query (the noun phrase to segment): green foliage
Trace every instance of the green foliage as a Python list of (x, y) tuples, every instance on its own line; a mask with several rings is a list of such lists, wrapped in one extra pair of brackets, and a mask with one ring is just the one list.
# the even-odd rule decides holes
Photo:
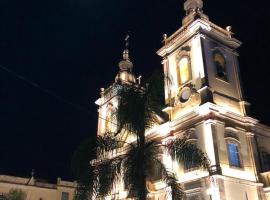
[(97, 179), (93, 180), (93, 186), (95, 191), (94, 195), (102, 197), (109, 195), (112, 190), (113, 192), (113, 186), (123, 177), (126, 187), (127, 185), (128, 197), (136, 197), (140, 200), (145, 199), (147, 195), (146, 181), (151, 181), (156, 174), (153, 173), (153, 169), (158, 169), (158, 175), (171, 189), (171, 194), (174, 200), (181, 200), (184, 195), (182, 187), (177, 183), (177, 179), (174, 174), (166, 169), (161, 159), (160, 153), (162, 149), (169, 153), (173, 159), (184, 165), (190, 165), (191, 162), (194, 166), (208, 169), (209, 161), (203, 152), (194, 145), (188, 142), (186, 138), (180, 138), (170, 141), (166, 145), (155, 141), (147, 141), (142, 145), (138, 143), (127, 144), (127, 149), (123, 154), (113, 155), (111, 150), (124, 141), (119, 141), (112, 135), (105, 135), (107, 136), (97, 138), (100, 144), (98, 152), (99, 161), (95, 162), (96, 174)]
[(95, 138), (88, 138), (81, 143), (73, 154), (71, 164), (71, 166), (73, 173), (77, 179), (81, 177), (82, 177), (82, 172), (88, 171), (89, 167), (89, 160), (91, 160), (96, 157), (95, 146), (96, 146), (96, 142)]
[(7, 199), (10, 200), (26, 200), (26, 196), (25, 192), (24, 192), (20, 189), (10, 189), (10, 190), (7, 195)]
[(71, 166), (74, 176), (75, 175), (76, 179), (78, 182), (78, 184), (76, 192), (76, 196), (80, 197), (80, 200), (84, 200), (86, 199), (93, 193), (92, 188), (92, 184), (91, 180), (92, 180), (95, 174), (94, 173), (94, 168), (88, 162), (96, 157), (96, 148), (95, 150), (96, 143), (95, 139), (91, 138), (89, 138), (87, 139), (81, 143), (74, 153), (72, 157)]
[(206, 154), (199, 149), (196, 145), (189, 142), (186, 137), (182, 137), (184, 138), (177, 138), (168, 142), (166, 145), (167, 149), (167, 151), (174, 161), (175, 160), (179, 162), (177, 163), (181, 163), (183, 164), (185, 168), (196, 168), (200, 167), (204, 169), (209, 171), (210, 162)]
[(164, 92), (164, 75), (160, 68), (159, 70), (155, 70), (152, 75), (151, 75), (147, 81), (147, 85), (148, 97), (149, 101), (148, 105), (150, 109), (151, 110), (159, 115), (163, 116), (164, 114), (162, 111), (165, 105), (163, 104), (165, 103), (164, 100), (165, 99)]
[(119, 105), (115, 113), (118, 125), (119, 125), (120, 129), (120, 130), (124, 130), (128, 132), (129, 134), (133, 134), (139, 138), (144, 136), (143, 134), (146, 129), (151, 127), (154, 122), (155, 119), (153, 118), (152, 113), (149, 109), (147, 100), (147, 93), (145, 89), (140, 87), (135, 87), (127, 85), (126, 85), (122, 87), (118, 94), (119, 96)]

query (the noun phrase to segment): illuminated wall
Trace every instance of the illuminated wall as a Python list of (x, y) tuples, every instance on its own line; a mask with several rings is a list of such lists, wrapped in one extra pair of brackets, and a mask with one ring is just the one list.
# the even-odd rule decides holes
[(26, 178), (16, 177), (10, 176), (0, 175), (0, 194), (6, 194), (12, 189), (18, 189), (23, 191), (26, 195), (26, 199), (29, 200), (61, 200), (62, 198), (63, 193), (67, 193), (66, 194), (70, 200), (73, 199), (76, 186), (76, 182), (61, 181), (63, 180), (59, 179), (58, 180), (56, 184), (52, 184), (38, 181), (33, 178)]
[[(270, 128), (260, 125), (258, 121), (248, 116), (247, 109), (249, 105), (243, 98), (239, 74), (237, 49), (242, 43), (234, 38), (230, 26), (225, 29), (210, 22), (208, 17), (201, 12), (202, 0), (188, 0), (185, 4), (187, 15), (183, 20), (183, 26), (169, 37), (164, 35), (164, 46), (157, 52), (162, 58), (165, 80), (165, 97), (166, 107), (163, 111), (169, 115), (169, 121), (161, 125), (157, 125), (146, 132), (147, 138), (155, 139), (163, 143), (176, 137), (187, 137), (208, 155), (211, 165), (211, 173), (196, 169), (186, 169), (172, 160), (169, 155), (163, 152), (163, 161), (167, 169), (172, 170), (176, 175), (186, 192), (188, 199), (205, 200), (266, 200), (265, 193), (270, 193), (263, 190), (264, 185), (260, 181), (260, 154), (257, 148), (262, 149), (270, 154), (269, 142), (270, 134)], [(106, 132), (106, 119), (108, 119), (108, 106), (117, 106), (117, 100), (113, 95), (113, 89), (109, 88), (101, 94), (101, 98), (96, 102), (100, 106), (99, 113), (99, 126), (98, 135)], [(168, 189), (162, 181), (147, 182), (150, 193), (149, 197), (154, 200), (171, 200)], [(119, 198), (125, 199), (126, 194), (122, 182), (116, 188), (119, 193)], [(135, 138), (128, 138), (129, 143)], [(106, 199), (113, 199), (112, 196)]]
[[(186, 135), (191, 129), (196, 137), (191, 140), (206, 153), (210, 159), (214, 181), (209, 181), (209, 173), (194, 169), (186, 170), (180, 165), (173, 162), (173, 170), (177, 174), (179, 181), (183, 184), (190, 199), (216, 199), (214, 200), (249, 199), (260, 200), (265, 198), (262, 188), (263, 184), (259, 183), (258, 164), (258, 155), (256, 147), (255, 135), (262, 131), (257, 129), (252, 130), (248, 127), (256, 127), (258, 122), (251, 118), (247, 117), (247, 108), (249, 104), (244, 101), (239, 76), (238, 55), (235, 50), (242, 44), (237, 39), (233, 38), (230, 29), (223, 29), (210, 22), (207, 18), (193, 19), (192, 16), (187, 16), (184, 25), (171, 36), (164, 39), (164, 45), (157, 53), (164, 59), (162, 60), (165, 76), (165, 98), (167, 106), (164, 110), (170, 117), (170, 133), (176, 137)], [(262, 143), (261, 147), (266, 149), (266, 140)], [(270, 129), (266, 127), (268, 136)], [(169, 158), (165, 156), (168, 164)], [(190, 19), (190, 23), (186, 22)]]

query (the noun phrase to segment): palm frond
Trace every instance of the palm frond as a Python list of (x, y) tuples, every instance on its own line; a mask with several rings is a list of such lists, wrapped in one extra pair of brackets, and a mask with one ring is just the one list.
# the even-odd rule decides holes
[(149, 141), (147, 142), (146, 142), (144, 150), (145, 160), (146, 169), (145, 170), (146, 178), (151, 181), (153, 180), (154, 181), (158, 179), (162, 178), (162, 174), (160, 170), (163, 164), (161, 161), (162, 157), (162, 151), (161, 147), (159, 143), (155, 141)]
[(201, 168), (209, 171), (210, 162), (206, 154), (194, 144), (188, 141), (186, 137), (182, 137), (184, 138), (177, 138), (173, 140), (171, 140), (167, 143), (166, 148), (169, 154), (171, 155), (172, 159), (178, 161), (179, 163), (184, 165), (184, 167), (189, 168), (201, 167)]
[(98, 159), (100, 159), (107, 158), (108, 154), (108, 153), (112, 152), (111, 153), (119, 148), (123, 147), (124, 145), (135, 148), (133, 147), (135, 146), (131, 143), (129, 143), (124, 140), (119, 140), (118, 136), (116, 136), (110, 133), (103, 134), (105, 135), (103, 136), (99, 136), (97, 137), (96, 148), (97, 155)]
[(84, 200), (91, 199), (91, 195), (93, 192), (92, 188), (93, 190), (92, 183), (94, 182), (93, 180), (95, 176), (94, 172), (94, 168), (89, 164), (89, 160), (91, 160), (96, 157), (95, 145), (96, 143), (94, 139), (93, 138), (89, 138), (87, 139), (81, 143), (74, 153), (72, 157), (71, 167), (77, 181), (77, 185), (75, 193), (75, 200)]
[(164, 117), (164, 112), (162, 112), (162, 108), (163, 109), (165, 105), (164, 98), (164, 74), (162, 70), (160, 69), (158, 69), (154, 71), (147, 81), (147, 83), (148, 83), (146, 88), (147, 90), (147, 107), (154, 113), (162, 117)]
[(123, 162), (123, 166), (122, 171), (123, 169), (123, 175), (124, 183), (128, 192), (128, 196), (129, 198), (136, 197), (141, 200), (146, 199), (147, 193), (146, 185), (145, 180), (145, 171), (146, 167), (145, 162), (146, 161), (143, 148), (145, 148), (141, 146), (136, 146), (135, 148), (131, 148), (127, 153), (127, 155)]
[[(142, 180), (138, 180), (138, 176), (139, 176), (141, 171), (143, 171), (145, 179), (144, 181), (148, 180), (150, 181), (160, 179), (164, 181), (170, 189), (170, 194), (173, 198), (171, 199), (178, 200), (182, 200), (184, 196), (184, 192), (173, 173), (166, 169), (165, 165), (162, 161), (162, 148), (163, 146), (159, 143), (155, 141), (147, 141), (141, 149), (143, 156), (137, 156), (140, 152), (138, 148), (133, 149), (133, 152), (130, 152), (130, 159), (125, 167), (129, 169), (124, 172), (126, 178), (125, 179), (134, 189), (130, 191), (134, 193), (138, 196), (138, 192), (133, 192), (139, 190), (143, 190), (142, 185), (136, 185), (141, 183)], [(130, 167), (130, 165), (134, 166), (137, 165), (137, 167)], [(134, 180), (138, 181), (138, 183), (134, 183)], [(138, 172), (135, 171), (138, 170)]]
[(180, 182), (179, 184), (176, 177), (173, 173), (166, 171), (163, 176), (164, 176), (163, 180), (165, 181), (170, 188), (171, 199), (172, 198), (174, 200), (182, 200), (185, 196), (184, 190), (183, 189), (180, 184)]
[(150, 105), (154, 105), (151, 100), (147, 89), (140, 87), (132, 86), (128, 85), (124, 85), (118, 93), (119, 99), (119, 105), (114, 114), (116, 115), (118, 127), (121, 127), (126, 130), (130, 133), (136, 135), (136, 136), (144, 134), (145, 130), (152, 127), (157, 121), (155, 116), (155, 112)]
[(147, 159), (146, 164), (147, 162), (147, 179), (151, 181), (152, 180), (160, 179), (164, 181), (170, 189), (170, 194), (173, 200), (182, 200), (185, 195), (184, 194), (183, 190), (180, 185), (177, 181), (177, 179), (174, 174), (167, 169), (162, 161), (162, 159), (161, 155), (163, 146), (156, 142), (149, 142), (145, 151), (145, 152)]
[(137, 134), (140, 132), (144, 131), (144, 126), (145, 118), (144, 113), (145, 115), (144, 109), (145, 111), (145, 91), (141, 88), (126, 85), (122, 87), (118, 94), (119, 96), (119, 103), (118, 108), (116, 112), (117, 119), (117, 123), (122, 127), (130, 132), (130, 133)]
[(94, 178), (88, 179), (90, 180), (82, 182), (80, 181), (77, 186), (76, 189), (74, 197), (74, 200), (92, 200), (93, 195), (96, 193), (95, 188), (97, 187), (93, 187), (93, 184), (97, 182), (92, 179)]
[(115, 186), (119, 181), (121, 177), (121, 167), (123, 159), (123, 157), (122, 156), (118, 156), (111, 159), (108, 159), (102, 162), (98, 165), (97, 165), (95, 170), (96, 172), (97, 179), (96, 183), (93, 184), (94, 190), (95, 192), (96, 190), (96, 195), (99, 196), (103, 197), (109, 195), (113, 190), (113, 189)]
[[(145, 134), (146, 130), (157, 124), (158, 121), (156, 116), (160, 114), (161, 104), (160, 87), (155, 88), (155, 81), (150, 82), (147, 88), (133, 85), (123, 85), (119, 86), (118, 95), (118, 104), (117, 108), (113, 114), (113, 121), (117, 121), (117, 129), (116, 133), (108, 133), (101, 137), (98, 137), (95, 149), (98, 159), (94, 161), (91, 167), (93, 168), (89, 189), (84, 184), (76, 191), (83, 192), (81, 196), (85, 195), (85, 200), (89, 197), (94, 198), (103, 198), (108, 195), (111, 195), (116, 184), (122, 179), (128, 192), (128, 198), (136, 198), (140, 200), (146, 200), (148, 192), (146, 185), (146, 180), (151, 180), (157, 175), (168, 185), (173, 200), (182, 200), (184, 196), (183, 190), (177, 180), (176, 176), (165, 167), (162, 161), (162, 153), (165, 148), (173, 159), (183, 164), (187, 167), (200, 167), (209, 170), (209, 161), (206, 155), (196, 145), (192, 144), (185, 138), (179, 138), (169, 141), (167, 144), (163, 145), (155, 141), (146, 141)], [(130, 144), (125, 141), (121, 141), (121, 133), (126, 133), (135, 135), (137, 140)], [(115, 150), (126, 145), (129, 147), (121, 154)], [(85, 190), (89, 193), (83, 193)]]
[(117, 140), (113, 135), (109, 134), (105, 134), (104, 136), (99, 136), (97, 137), (95, 146), (89, 146), (88, 151), (96, 152), (97, 159), (92, 161), (92, 165), (89, 165), (89, 159), (87, 162), (88, 169), (83, 171), (80, 168), (81, 173), (79, 178), (78, 185), (76, 189), (75, 200), (87, 200), (97, 196), (104, 196), (108, 195), (114, 186), (119, 179), (120, 175), (121, 164), (123, 156), (119, 155), (114, 157), (109, 153), (114, 151), (118, 146), (124, 142)]
[(112, 134), (108, 133), (107, 133), (103, 135), (105, 136), (98, 136), (96, 142), (96, 148), (97, 156), (98, 158), (105, 157), (106, 157), (106, 153), (112, 151), (117, 148), (118, 142), (118, 141)]

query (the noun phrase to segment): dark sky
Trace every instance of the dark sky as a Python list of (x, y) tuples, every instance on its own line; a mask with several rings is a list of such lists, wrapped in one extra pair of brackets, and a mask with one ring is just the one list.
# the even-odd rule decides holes
[[(36, 176), (49, 179), (53, 179), (59, 176), (65, 179), (73, 179), (70, 167), (72, 153), (83, 139), (96, 134), (97, 114), (97, 108), (93, 103), (99, 96), (100, 87), (105, 87), (113, 81), (118, 69), (117, 63), (120, 61), (123, 47), (123, 40), (127, 31), (131, 31), (131, 54), (136, 74), (142, 74), (145, 78), (155, 69), (161, 67), (161, 59), (154, 53), (161, 47), (162, 33), (171, 34), (180, 27), (184, 13), (182, 8), (183, 0), (56, 0), (0, 0), (0, 64), (13, 72), (11, 73), (0, 69), (0, 173), (24, 176), (28, 176), (33, 167), (36, 172)], [(256, 1), (246, 0), (205, 0), (204, 12), (209, 16), (211, 21), (223, 27), (231, 24), (236, 37), (244, 43), (239, 50), (240, 56), (240, 69), (247, 101), (252, 103), (253, 116), (270, 125), (269, 89), (270, 45), (270, 9), (267, 0)], [(42, 89), (35, 87), (28, 82), (17, 78), (16, 74), (39, 85)]]

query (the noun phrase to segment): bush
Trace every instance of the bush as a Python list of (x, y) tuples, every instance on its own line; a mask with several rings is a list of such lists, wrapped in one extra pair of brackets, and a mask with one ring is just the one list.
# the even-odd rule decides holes
[(10, 189), (10, 190), (7, 195), (7, 199), (10, 200), (26, 200), (26, 196), (25, 192), (24, 192), (20, 189)]

